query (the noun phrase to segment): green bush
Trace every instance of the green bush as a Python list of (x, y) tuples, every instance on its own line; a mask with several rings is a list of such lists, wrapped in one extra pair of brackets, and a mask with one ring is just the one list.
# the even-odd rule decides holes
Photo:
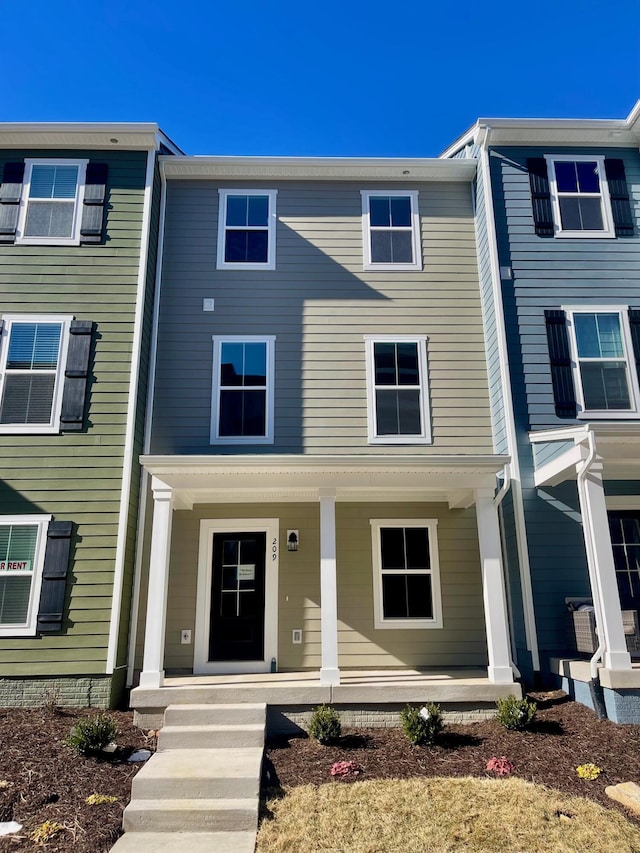
[(321, 744), (328, 745), (336, 742), (341, 737), (341, 722), (338, 712), (332, 707), (325, 705), (321, 705), (314, 710), (311, 719), (309, 727), (309, 734)]
[(443, 725), (440, 707), (433, 703), (427, 703), (421, 708), (406, 706), (400, 713), (403, 730), (411, 744), (420, 746), (433, 744), (437, 736), (441, 732)]
[(77, 752), (82, 755), (89, 755), (98, 753), (106, 746), (115, 739), (118, 733), (118, 727), (116, 721), (110, 716), (106, 714), (99, 714), (94, 716), (82, 718), (74, 726), (65, 742)]
[(523, 730), (529, 727), (533, 721), (537, 710), (536, 703), (525, 698), (520, 700), (511, 695), (503, 699), (498, 699), (496, 704), (498, 709), (496, 717), (498, 723), (508, 730)]

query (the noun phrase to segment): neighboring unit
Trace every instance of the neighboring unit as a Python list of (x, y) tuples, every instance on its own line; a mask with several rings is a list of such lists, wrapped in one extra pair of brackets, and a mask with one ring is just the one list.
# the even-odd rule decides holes
[(152, 407), (143, 465), (151, 484), (142, 525), (144, 532), (131, 670), (140, 685), (131, 695), (134, 708), (148, 707), (153, 691), (177, 682), (169, 677), (271, 673), (308, 673), (339, 702), (342, 673), (392, 670), (441, 672), (455, 700), (455, 680), (471, 672), (485, 682), (484, 700), (520, 691), (513, 681), (501, 561), (495, 481), (509, 457), (494, 451), (476, 254), (472, 192), (475, 163), (420, 160), (162, 157), (164, 246), (158, 296)]
[(559, 677), (574, 697), (591, 704), (603, 697), (612, 720), (640, 722), (640, 670), (632, 668), (631, 658), (640, 651), (638, 611), (640, 604), (640, 260), (640, 104), (626, 120), (480, 120), (441, 156), (445, 158), (477, 160), (476, 217), (496, 452), (511, 454), (511, 495), (503, 502), (513, 635), (518, 666), (530, 681), (538, 674)]
[(0, 706), (31, 705), (44, 701), (107, 707), (116, 701), (124, 685), (130, 592), (134, 557), (139, 475), (158, 223), (159, 182), (156, 176), (158, 153), (177, 151), (154, 124), (0, 124), (0, 454), (2, 458), (0, 525)]

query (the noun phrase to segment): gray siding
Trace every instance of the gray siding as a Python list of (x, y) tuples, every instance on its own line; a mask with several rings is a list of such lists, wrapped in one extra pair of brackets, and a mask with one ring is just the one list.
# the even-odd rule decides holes
[[(367, 184), (287, 183), (261, 185), (277, 189), (277, 270), (271, 271), (215, 270), (219, 183), (170, 180), (169, 187), (159, 335), (159, 352), (152, 438), (152, 453), (303, 453), (380, 452), (380, 446), (367, 446), (364, 334), (376, 333), (427, 334), (433, 445), (411, 447), (411, 453), (491, 453), (492, 443), (470, 184), (464, 183), (432, 183), (394, 185), (419, 190), (424, 268), (421, 272), (363, 272), (361, 189), (377, 188)], [(211, 447), (209, 442), (212, 378), (212, 336), (217, 335), (276, 335), (275, 442), (272, 446)], [(202, 313), (202, 298), (215, 297), (215, 312)], [(407, 453), (406, 445), (385, 447), (384, 453)]]

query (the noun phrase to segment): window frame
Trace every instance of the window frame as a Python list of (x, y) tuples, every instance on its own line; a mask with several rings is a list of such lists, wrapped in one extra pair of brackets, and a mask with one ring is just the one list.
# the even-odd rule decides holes
[[(555, 236), (560, 238), (597, 239), (608, 239), (616, 237), (608, 183), (605, 167), (605, 159), (604, 155), (568, 154), (545, 154), (544, 158), (547, 164), (549, 187), (554, 223)], [(598, 196), (601, 200), (601, 206), (603, 225), (603, 230), (566, 230), (562, 228), (562, 223), (560, 207), (560, 196), (594, 198)], [(601, 193), (559, 193), (557, 187), (555, 162), (597, 162)]]
[[(368, 437), (368, 444), (401, 445), (432, 444), (431, 415), (429, 395), (427, 345), (428, 336), (422, 335), (365, 335), (367, 403)], [(374, 347), (375, 343), (415, 343), (417, 347), (420, 376), (419, 390), (420, 394), (420, 413), (422, 424), (421, 434), (409, 435), (377, 435), (376, 428), (376, 397)], [(413, 386), (379, 386), (388, 389), (399, 387), (415, 387)]]
[[(277, 214), (276, 204), (278, 191), (274, 189), (241, 189), (219, 189), (217, 252), (216, 268), (227, 270), (276, 270), (276, 248)], [(242, 262), (238, 263), (225, 261), (226, 232), (228, 227), (232, 230), (252, 230), (267, 231), (268, 249), (266, 262)], [(268, 217), (267, 226), (247, 226), (243, 228), (226, 225), (227, 199), (233, 195), (248, 196), (267, 196), (269, 200)]]
[[(419, 271), (423, 269), (419, 204), (419, 190), (361, 190), (363, 241), (363, 270), (396, 271)], [(411, 242), (413, 254), (413, 262), (405, 263), (372, 262), (371, 253), (370, 199), (376, 197), (409, 197), (411, 206)], [(398, 230), (408, 230), (407, 227)], [(393, 230), (391, 226), (389, 230)]]
[[(17, 227), (16, 231), (15, 244), (30, 245), (52, 245), (75, 246), (80, 245), (81, 239), (82, 210), (84, 200), (88, 159), (46, 158), (26, 158), (24, 162), (25, 168)], [(74, 203), (73, 223), (71, 236), (67, 238), (61, 237), (28, 236), (24, 235), (29, 203), (29, 196), (33, 166), (78, 166), (78, 178)]]
[[(372, 542), (373, 593), (374, 605), (374, 629), (419, 629), (443, 629), (439, 555), (437, 532), (438, 519), (392, 518), (394, 519), (370, 519)], [(430, 562), (430, 570), (406, 570), (403, 574), (428, 574), (431, 578), (431, 589), (433, 618), (385, 618), (383, 610), (383, 593), (382, 580), (383, 576), (381, 546), (381, 532), (383, 528), (405, 529), (410, 528), (426, 528), (428, 532), (428, 542)], [(400, 574), (399, 570), (394, 570), (394, 574)]]
[[(228, 335), (214, 335), (213, 340), (213, 364), (210, 445), (265, 445), (274, 443), (274, 412), (275, 346), (276, 336)], [(264, 343), (266, 347), (265, 429), (265, 436), (219, 436), (220, 395), (223, 388), (220, 381), (222, 343)]]
[(10, 334), (14, 324), (27, 323), (55, 323), (61, 325), (60, 344), (51, 411), (51, 418), (48, 424), (0, 424), (0, 434), (55, 434), (60, 432), (60, 423), (64, 384), (64, 374), (66, 366), (69, 346), (70, 328), (73, 316), (69, 315), (3, 314), (2, 319), (2, 329), (0, 337), (0, 408), (3, 400), (7, 358), (9, 350)]
[[(572, 306), (568, 305), (561, 308), (565, 312), (577, 409), (577, 419), (605, 419), (610, 420), (637, 419), (640, 412), (640, 389), (635, 364), (635, 359), (628, 315), (629, 306), (615, 305)], [(578, 356), (577, 339), (573, 317), (577, 314), (595, 315), (600, 314), (617, 314), (619, 318), (623, 348), (623, 357), (607, 359), (592, 359), (599, 362), (610, 360), (615, 361), (625, 360), (627, 378), (631, 408), (627, 410), (615, 409), (586, 409), (585, 405), (580, 365), (581, 361)]]
[[(18, 637), (35, 636), (37, 632), (37, 622), (46, 550), (48, 529), (52, 516), (48, 514), (40, 514), (36, 515), (0, 515), (0, 526), (28, 526), (37, 525), (38, 529), (34, 554), (34, 562), (27, 617), (24, 623), (19, 625), (0, 625), (0, 637)], [(8, 572), (2, 575), (7, 576), (12, 573)]]

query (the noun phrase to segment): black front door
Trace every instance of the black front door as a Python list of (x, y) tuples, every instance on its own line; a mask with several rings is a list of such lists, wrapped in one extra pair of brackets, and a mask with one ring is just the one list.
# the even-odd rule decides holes
[(623, 610), (640, 610), (640, 511), (634, 511), (612, 511), (608, 512), (611, 540), (621, 605)]
[(264, 659), (265, 575), (266, 532), (250, 533), (226, 533), (214, 534), (209, 645), (209, 661), (251, 661)]

